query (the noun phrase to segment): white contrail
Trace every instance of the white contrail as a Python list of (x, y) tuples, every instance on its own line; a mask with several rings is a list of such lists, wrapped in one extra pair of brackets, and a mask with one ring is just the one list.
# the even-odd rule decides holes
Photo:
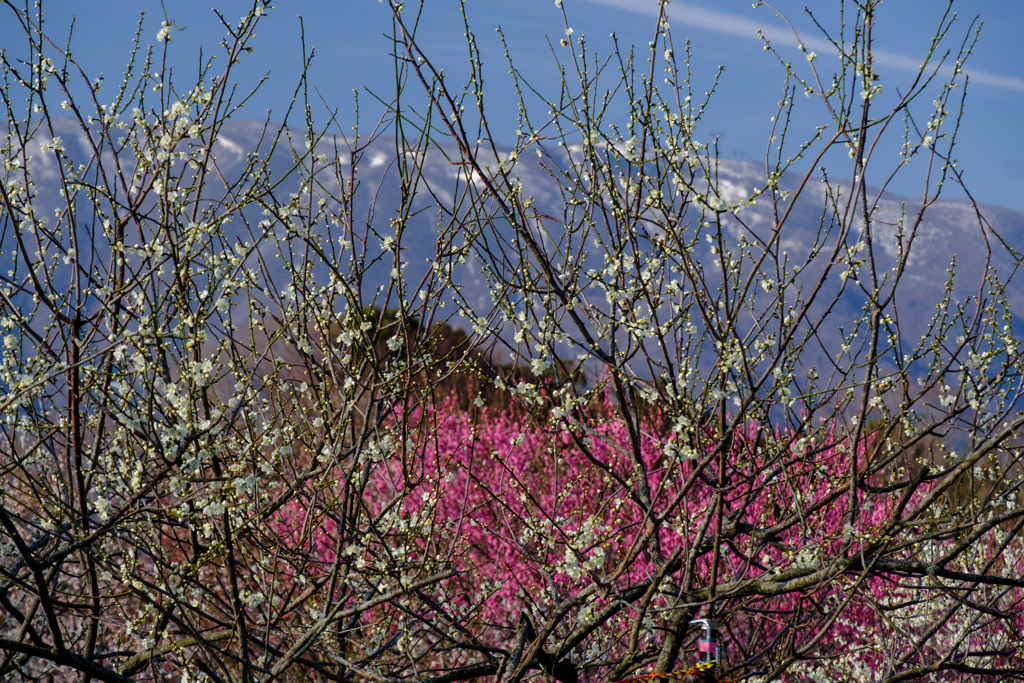
[[(798, 41), (787, 27), (758, 21), (742, 15), (725, 13), (677, 1), (666, 8), (672, 21), (712, 31), (760, 41), (756, 34), (758, 28), (772, 44), (794, 48), (798, 47)], [(968, 67), (965, 71), (973, 82), (999, 88), (1024, 92), (1024, 79), (1012, 76), (1004, 76)], [(905, 55), (876, 48), (873, 52), (876, 64), (908, 72), (917, 72), (920, 67), (920, 61)], [(586, 0), (589, 2), (606, 5), (655, 17), (658, 12), (659, 0)], [(827, 41), (818, 37), (801, 38), (806, 49), (825, 55), (831, 53), (836, 49)], [(952, 66), (943, 69), (944, 75), (952, 75)]]

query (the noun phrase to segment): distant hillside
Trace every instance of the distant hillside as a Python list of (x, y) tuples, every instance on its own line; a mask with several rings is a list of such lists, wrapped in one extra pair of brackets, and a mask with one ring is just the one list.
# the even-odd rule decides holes
[[(942, 199), (931, 206), (913, 244), (912, 253), (896, 304), (903, 332), (908, 339), (922, 333), (940, 300), (952, 260), (956, 258), (957, 298), (978, 294), (979, 278), (986, 261), (985, 237), (993, 244), (992, 265), (1003, 280), (1012, 276), (1014, 263), (993, 233), (983, 233), (973, 207), (963, 201)], [(394, 138), (381, 137), (368, 149), (357, 172), (361, 184), (354, 207), (355, 219), (385, 231), (400, 200)], [(421, 192), (415, 205), (420, 212), (408, 223), (403, 258), (409, 265), (405, 273), (407, 283), (419, 282), (433, 256), (438, 229), (438, 209), (429, 193)], [(228, 121), (220, 130), (215, 150), (219, 173), (229, 182), (243, 172), (249, 155), (259, 148), (265, 124), (253, 121)], [(802, 259), (814, 241), (822, 221), (825, 199), (822, 185), (814, 181), (812, 189), (803, 194), (780, 235), (781, 248)], [(874, 215), (879, 272), (893, 268), (897, 251), (896, 225), (902, 214), (912, 216), (920, 201), (886, 194)], [(557, 185), (531, 155), (524, 155), (514, 168), (523, 185), (523, 196), (532, 196), (540, 212), (562, 218), (565, 206)], [(725, 201), (738, 201), (764, 182), (764, 165), (749, 161), (722, 160), (718, 169), (719, 189)], [(443, 203), (452, 202), (457, 181), (466, 167), (450, 163), (438, 150), (430, 151), (422, 164), (423, 180)], [(34, 153), (33, 172), (42, 208), (51, 215), (60, 204), (58, 171), (52, 154)], [(995, 232), (1024, 249), (1024, 213), (996, 206), (983, 206), (980, 210)], [(742, 212), (743, 226), (734, 220), (726, 224), (734, 239), (748, 229), (764, 239), (775, 224), (767, 200)], [(71, 118), (55, 119), (54, 126), (71, 158), (86, 160), (92, 155), (86, 135)], [(469, 267), (459, 276), (472, 305), (484, 312), (491, 306), (490, 294), (481, 276)], [(286, 175), (292, 163), (288, 149), (280, 145), (271, 162), (273, 173), (284, 179), (276, 195), (280, 201), (298, 189), (298, 177)], [(347, 173), (349, 160), (342, 139), (327, 136), (316, 149)], [(1024, 287), (1014, 279), (1006, 293), (1015, 316), (1024, 314)], [(370, 272), (363, 292), (371, 300), (373, 286), (386, 283), (391, 268), (381, 265)], [(864, 300), (854, 290), (843, 299), (852, 316), (859, 310)], [(589, 245), (588, 260), (596, 265), (602, 263), (602, 256)], [(220, 180), (211, 178), (210, 193), (217, 194)], [(553, 158), (564, 160), (566, 152), (559, 147)], [(713, 258), (708, 250), (698, 256), (709, 263)], [(301, 131), (291, 142), (302, 149)], [(104, 164), (110, 169), (110, 157), (104, 154)], [(512, 148), (499, 148), (500, 154), (508, 154)], [(455, 148), (444, 151), (455, 158)]]

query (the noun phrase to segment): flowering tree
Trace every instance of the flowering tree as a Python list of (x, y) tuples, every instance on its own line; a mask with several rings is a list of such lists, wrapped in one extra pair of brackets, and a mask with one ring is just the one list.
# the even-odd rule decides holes
[[(566, 683), (676, 670), (694, 647), (691, 619), (719, 619), (732, 673), (761, 680), (1005, 680), (1020, 676), (1024, 555), (1019, 453), (1021, 364), (1003, 272), (1019, 262), (975, 208), (981, 266), (926, 290), (913, 289), (915, 249), (942, 188), (960, 180), (953, 149), (971, 43), (945, 57), (939, 45), (952, 28), (948, 11), (917, 77), (885, 109), (871, 50), (877, 3), (866, 1), (829, 40), (837, 47), (833, 67), (807, 52), (807, 68), (790, 66), (760, 186), (741, 189), (700, 131), (706, 103), (695, 102), (661, 8), (647, 62), (617, 47), (606, 64), (565, 23), (563, 87), (539, 120), (522, 95), (518, 144), (506, 151), (492, 137), (482, 94), (483, 64), (467, 22), (470, 71), (458, 87), (419, 47), (414, 12), (392, 1), (398, 89), (382, 120), (347, 137), (315, 123), (303, 76), (295, 102), (302, 124), (237, 124), (231, 73), (270, 8), (261, 0), (227, 33), (222, 71), (212, 61), (184, 88), (164, 67), (174, 25), (162, 24), (154, 47), (138, 37), (124, 81), (109, 94), (41, 31), (41, 13), (4, 5), (26, 32), (26, 60), (3, 58), (2, 250), (11, 263), (0, 284), (3, 336), (0, 673), (11, 679), (239, 681), (371, 680), (446, 683), (483, 677), (509, 683), (540, 675)], [(925, 169), (921, 203), (894, 214), (868, 180), (903, 173), (911, 159)], [(789, 124), (799, 91), (820, 107), (826, 122), (797, 144)], [(876, 147), (905, 120), (901, 163), (879, 176)], [(368, 185), (358, 164), (390, 143), (389, 174)], [(933, 297), (934, 317), (907, 322), (908, 291)], [(254, 148), (233, 158), (226, 131), (246, 132)], [(432, 246), (427, 270), (407, 258), (426, 233)], [(810, 240), (793, 243), (794, 223), (817, 214)], [(848, 162), (848, 182), (824, 169)], [(938, 83), (942, 60), (951, 62), (950, 80)], [(518, 93), (532, 92), (511, 64)], [(408, 105), (422, 87), (424, 107)]]

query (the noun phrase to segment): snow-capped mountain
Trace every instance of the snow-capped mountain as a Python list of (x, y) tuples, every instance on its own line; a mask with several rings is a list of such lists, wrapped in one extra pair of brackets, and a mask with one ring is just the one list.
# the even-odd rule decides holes
[[(885, 193), (876, 200), (869, 191), (869, 199), (877, 206), (872, 215), (878, 277), (897, 266), (901, 246), (911, 245), (895, 308), (905, 334), (920, 335), (943, 297), (943, 289), (955, 262), (955, 297), (965, 299), (980, 292), (986, 299), (994, 295), (980, 277), (988, 264), (1004, 282), (1014, 273), (1015, 260), (1002, 242), (1024, 249), (1024, 213), (996, 206), (975, 207), (965, 201), (941, 199), (930, 205), (910, 244), (909, 236), (920, 201)], [(421, 178), (413, 216), (406, 225), (401, 259), (408, 262), (405, 279), (414, 285), (426, 273), (445, 219), (437, 211), (437, 201), (450, 206), (461, 201), (456, 194), (470, 183), (481, 186), (480, 178), (466, 175), (468, 167), (457, 163), (457, 150), (440, 146), (421, 156), (407, 150), (402, 153), (419, 162)], [(381, 136), (365, 150), (357, 167), (359, 186), (352, 211), (358, 228), (370, 225), (382, 235), (394, 233), (388, 226), (402, 200), (397, 164), (398, 152), (393, 138)], [(212, 197), (243, 175), (253, 154), (267, 154), (275, 128), (256, 121), (228, 121), (219, 131), (214, 151), (217, 173), (209, 176), (207, 192)], [(801, 260), (817, 241), (834, 239), (836, 229), (824, 237), (830, 219), (824, 185), (814, 180), (794, 206), (778, 237), (779, 250), (788, 252), (792, 263)], [(564, 221), (568, 216), (560, 186), (532, 155), (524, 154), (514, 166), (526, 197), (531, 197), (539, 212)], [(62, 206), (61, 179), (55, 155), (41, 151), (53, 142), (49, 134), (40, 132), (29, 146), (36, 193), (36, 214), (51, 215)], [(750, 197), (756, 188), (764, 188), (766, 173), (763, 165), (752, 161), (721, 160), (717, 169), (717, 193), (723, 202), (734, 204)], [(767, 241), (777, 223), (770, 202), (763, 197), (757, 204), (744, 208), (738, 220), (725, 220), (726, 232), (736, 240), (745, 233)], [(85, 164), (96, 155), (88, 134), (71, 118), (53, 119), (53, 137), (59, 137), (68, 158)], [(289, 145), (279, 144), (270, 160), (271, 177), (282, 180), (274, 191), (274, 201), (282, 202), (299, 189), (300, 175), (291, 172), (294, 158)], [(344, 139), (325, 135), (313, 151), (344, 176), (350, 171), (351, 157)], [(478, 270), (469, 267), (459, 276), (471, 306), (486, 311), (491, 305), (491, 294)], [(1005, 293), (1014, 315), (1024, 314), (1024, 291), (1017, 279), (1011, 279)], [(392, 264), (381, 263), (370, 271), (365, 292), (372, 295), (373, 286), (386, 283)], [(857, 314), (865, 297), (852, 285), (842, 299), (851, 316)], [(577, 247), (586, 250), (588, 264), (603, 264), (603, 253), (592, 243)], [(99, 149), (102, 167), (110, 174), (116, 169), (109, 149)], [(288, 131), (292, 148), (305, 151), (303, 132)], [(336, 176), (324, 172), (324, 191), (337, 193)], [(824, 301), (838, 290), (838, 277), (821, 294)], [(567, 152), (559, 147), (547, 160), (565, 161)], [(786, 178), (780, 187), (792, 190), (796, 179)], [(714, 261), (710, 251), (698, 255), (706, 264)], [(497, 151), (505, 158), (513, 150), (502, 147)], [(376, 240), (366, 246), (372, 251), (380, 246)], [(251, 218), (259, 220), (254, 206)]]

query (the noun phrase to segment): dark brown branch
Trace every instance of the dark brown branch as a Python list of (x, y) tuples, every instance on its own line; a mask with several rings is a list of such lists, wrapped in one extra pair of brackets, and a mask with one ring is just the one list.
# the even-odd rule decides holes
[(99, 664), (71, 651), (35, 646), (0, 637), (0, 648), (7, 651), (20, 653), (28, 656), (53, 662), (59, 665), (71, 668), (91, 676), (107, 683), (133, 683), (132, 679)]

